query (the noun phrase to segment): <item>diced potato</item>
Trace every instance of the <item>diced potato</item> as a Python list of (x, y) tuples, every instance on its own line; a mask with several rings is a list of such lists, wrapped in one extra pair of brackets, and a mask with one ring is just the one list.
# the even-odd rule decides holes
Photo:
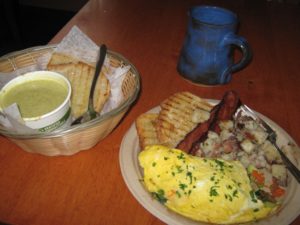
[(239, 159), (241, 163), (242, 163), (245, 168), (246, 168), (250, 165), (250, 161), (248, 156), (244, 155)]
[(214, 150), (215, 148), (215, 141), (212, 139), (208, 139), (204, 141), (204, 142), (200, 144), (200, 148), (202, 149), (205, 154), (208, 154), (209, 152)]
[(237, 140), (240, 142), (244, 139), (244, 135), (241, 133), (237, 133), (236, 136)]
[(231, 132), (229, 131), (231, 130), (223, 129), (225, 130), (221, 130), (220, 135), (220, 137), (222, 141), (225, 140), (229, 139), (231, 137), (235, 135)]
[(216, 148), (220, 143), (220, 139), (218, 134), (214, 132), (210, 131), (208, 133), (208, 137), (205, 141), (200, 144), (200, 148), (202, 149), (205, 154), (207, 154), (211, 151), (214, 151)]
[(208, 138), (211, 139), (219, 139), (219, 136), (216, 132), (210, 131), (208, 133)]
[(229, 130), (233, 129), (234, 125), (233, 121), (231, 120), (223, 120), (225, 121), (221, 121), (219, 124), (219, 128), (220, 126), (221, 130)]
[(255, 146), (249, 139), (244, 139), (240, 144), (242, 149), (247, 153), (249, 154), (254, 150)]
[(282, 162), (281, 156), (280, 155), (277, 150), (272, 143), (267, 140), (261, 147), (261, 151), (262, 150), (264, 151), (264, 155), (268, 162), (270, 163), (274, 162), (278, 163)]
[(253, 120), (248, 120), (243, 122), (245, 126), (246, 129), (249, 130), (253, 130), (257, 129), (257, 125), (258, 126), (256, 122)]
[(230, 161), (228, 160), (233, 160), (234, 158), (234, 154), (232, 153), (228, 153), (230, 154), (222, 154), (221, 157), (222, 159), (226, 160)]
[(287, 170), (285, 166), (281, 164), (273, 164), (271, 167), (272, 175), (279, 180), (280, 184), (282, 185), (286, 185), (287, 181)]
[(260, 155), (259, 154), (255, 160), (255, 166), (258, 168), (266, 168), (268, 164), (264, 156)]
[(250, 132), (254, 137), (255, 140), (258, 145), (259, 143), (259, 145), (264, 143), (266, 140), (268, 136), (268, 135), (263, 129), (259, 129), (259, 128)]

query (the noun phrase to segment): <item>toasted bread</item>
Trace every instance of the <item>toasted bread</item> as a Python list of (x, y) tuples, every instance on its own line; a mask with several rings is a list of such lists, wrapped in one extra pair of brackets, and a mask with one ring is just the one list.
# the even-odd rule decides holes
[(99, 76), (97, 82), (95, 89), (93, 102), (95, 111), (100, 112), (108, 99), (110, 95), (110, 85), (109, 81), (106, 77), (103, 71), (101, 71)]
[(69, 64), (73, 64), (71, 63), (75, 64), (79, 62), (79, 60), (71, 56), (60, 53), (54, 52), (51, 57), (49, 62), (48, 65), (56, 65)]
[(205, 100), (191, 93), (187, 92), (180, 92), (174, 94), (161, 103), (161, 110), (157, 119), (156, 128), (159, 142), (169, 147), (174, 147), (191, 131), (195, 128), (197, 124), (206, 121), (209, 117), (209, 113), (213, 106)]
[(146, 146), (150, 145), (159, 144), (159, 142), (156, 131), (156, 128), (155, 128), (158, 116), (158, 114), (152, 113), (144, 113), (146, 114), (141, 114), (136, 120), (136, 127), (139, 139), (140, 147), (142, 151)]
[[(70, 81), (72, 88), (71, 104), (72, 114), (73, 117), (76, 118), (80, 116), (87, 111), (90, 91), (92, 81), (95, 71), (95, 67), (86, 63), (65, 55), (54, 53), (51, 58), (47, 66), (47, 69), (53, 71), (63, 74)], [(94, 94), (94, 107), (97, 112), (101, 111), (105, 103), (108, 99), (110, 94), (110, 87), (109, 82), (102, 70), (98, 78)]]

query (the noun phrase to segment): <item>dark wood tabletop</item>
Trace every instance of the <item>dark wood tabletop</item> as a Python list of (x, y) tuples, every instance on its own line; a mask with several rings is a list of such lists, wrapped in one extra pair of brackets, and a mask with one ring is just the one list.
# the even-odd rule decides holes
[[(300, 6), (292, 3), (279, 3), (274, 1), (254, 0), (203, 1), (199, 0), (153, 0), (149, 1), (139, 0), (91, 0), (54, 36), (50, 43), (59, 43), (75, 24), (97, 44), (105, 43), (109, 49), (120, 53), (130, 60), (140, 72), (142, 85), (139, 98), (114, 131), (90, 150), (80, 152), (71, 156), (48, 157), (36, 154), (27, 153), (3, 136), (0, 136), (0, 221), (10, 224), (28, 225), (79, 224), (149, 224), (164, 224), (140, 205), (127, 188), (121, 174), (119, 163), (119, 149), (123, 136), (140, 114), (151, 109), (173, 93), (181, 91), (189, 91), (204, 98), (220, 99), (226, 91), (231, 90), (238, 92), (242, 100), (251, 107), (274, 121), (290, 134), (296, 142), (300, 144), (300, 90), (300, 59)], [(176, 67), (179, 54), (185, 36), (187, 21), (187, 13), (190, 7), (202, 4), (222, 6), (237, 13), (240, 23), (238, 34), (246, 38), (250, 44), (253, 52), (253, 58), (250, 64), (241, 71), (234, 73), (232, 81), (226, 85), (211, 87), (197, 86), (185, 80), (178, 74)], [(300, 224), (299, 215), (291, 224), (296, 225)]]

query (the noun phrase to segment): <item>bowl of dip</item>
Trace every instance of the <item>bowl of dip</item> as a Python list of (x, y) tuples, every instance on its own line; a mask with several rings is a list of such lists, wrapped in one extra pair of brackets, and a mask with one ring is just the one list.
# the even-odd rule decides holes
[(2, 110), (16, 103), (17, 105), (21, 116), (26, 126), (37, 132), (49, 132), (69, 125), (71, 120), (70, 111), (70, 106), (71, 86), (69, 81), (64, 76), (52, 71), (33, 71), (17, 77), (8, 82), (0, 91), (0, 108)]

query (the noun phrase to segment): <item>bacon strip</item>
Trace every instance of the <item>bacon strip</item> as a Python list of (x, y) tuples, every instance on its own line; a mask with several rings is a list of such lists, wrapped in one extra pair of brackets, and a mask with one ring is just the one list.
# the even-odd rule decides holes
[(185, 139), (178, 144), (176, 148), (183, 150), (193, 155), (196, 153), (199, 148), (199, 144), (206, 139), (208, 131), (211, 130), (219, 133), (220, 128), (218, 126), (219, 121), (232, 119), (233, 116), (239, 106), (240, 106), (241, 102), (237, 93), (233, 91), (228, 91), (224, 96), (221, 102), (215, 106), (212, 110), (210, 114), (210, 118), (206, 122), (198, 124), (191, 132), (186, 135)]

